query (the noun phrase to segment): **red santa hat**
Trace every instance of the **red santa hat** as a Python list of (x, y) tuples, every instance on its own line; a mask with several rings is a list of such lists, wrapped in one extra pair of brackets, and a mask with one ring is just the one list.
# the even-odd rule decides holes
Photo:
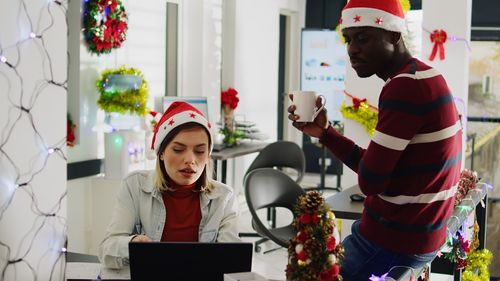
[(365, 26), (375, 27), (391, 31), (403, 33), (406, 29), (405, 28), (404, 14), (403, 9), (399, 0), (350, 0), (343, 9), (340, 21), (341, 29), (352, 27), (367, 27)]
[(152, 151), (154, 149), (155, 153), (158, 154), (161, 144), (166, 136), (175, 128), (183, 124), (194, 122), (199, 124), (207, 130), (209, 137), (210, 145), (210, 152), (212, 151), (213, 145), (213, 141), (211, 133), (211, 125), (202, 113), (197, 109), (188, 103), (180, 101), (176, 101), (169, 106), (158, 122), (154, 129), (154, 133), (151, 146)]

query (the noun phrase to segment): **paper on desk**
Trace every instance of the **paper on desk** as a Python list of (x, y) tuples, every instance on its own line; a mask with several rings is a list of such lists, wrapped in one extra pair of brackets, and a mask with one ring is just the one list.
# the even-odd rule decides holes
[(66, 279), (89, 279), (93, 280), (98, 278), (97, 277), (100, 273), (100, 264), (98, 263), (71, 262), (70, 262), (69, 261), (66, 265)]
[(130, 280), (130, 269), (129, 267), (125, 267), (119, 270), (107, 268), (105, 267), (101, 267), (100, 278), (103, 279), (111, 279), (118, 280), (123, 279)]

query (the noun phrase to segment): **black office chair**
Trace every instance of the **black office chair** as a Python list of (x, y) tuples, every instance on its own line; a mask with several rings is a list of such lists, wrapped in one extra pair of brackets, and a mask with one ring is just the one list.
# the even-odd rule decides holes
[[(298, 184), (302, 179), (305, 173), (306, 167), (306, 160), (303, 151), (299, 145), (293, 142), (287, 141), (278, 141), (271, 143), (262, 149), (246, 171), (243, 182), (244, 184), (248, 174), (254, 170), (261, 168), (278, 168), (276, 169), (289, 168), (295, 170), (296, 174), (295, 180)], [(276, 227), (276, 215), (274, 207), (267, 210), (267, 219), (271, 227)], [(261, 237), (256, 233), (239, 233), (239, 237)], [(266, 241), (268, 239), (262, 239), (256, 242), (256, 245)]]
[[(246, 201), (252, 217), (252, 226), (260, 236), (270, 240), (283, 247), (288, 247), (289, 239), (296, 235), (295, 231), (292, 226), (292, 221), (287, 225), (279, 227), (269, 227), (267, 223), (263, 222), (257, 214), (258, 210), (266, 208), (274, 208), (279, 207), (288, 209), (294, 214), (293, 216), (295, 219), (294, 207), (299, 196), (306, 194), (302, 187), (286, 174), (278, 170), (270, 168), (261, 168), (251, 171), (247, 176), (245, 182), (245, 193)], [(256, 253), (260, 251), (259, 243), (255, 242), (255, 249)]]
[(256, 157), (247, 170), (244, 179), (245, 179), (250, 172), (259, 168), (292, 168), (297, 172), (297, 176), (295, 180), (298, 184), (301, 181), (305, 173), (306, 161), (303, 151), (299, 145), (293, 142), (287, 141), (278, 141), (271, 143), (261, 150), (257, 157)]

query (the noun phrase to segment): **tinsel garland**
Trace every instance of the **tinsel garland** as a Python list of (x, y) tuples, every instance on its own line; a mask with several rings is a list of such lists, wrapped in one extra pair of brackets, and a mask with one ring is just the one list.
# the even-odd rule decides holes
[(454, 205), (457, 206), (463, 199), (467, 193), (471, 190), (475, 188), (478, 181), (477, 173), (475, 171), (467, 170), (469, 169), (464, 169), (461, 173), (459, 182), (456, 193), (455, 194), (455, 200)]
[(462, 273), (461, 280), (466, 281), (490, 281), (490, 275), (489, 271), (488, 266), (491, 262), (493, 255), (488, 249), (482, 249), (480, 250), (475, 250), (469, 253), (467, 257), (467, 265)]
[[(99, 92), (100, 96), (97, 102), (98, 106), (106, 112), (115, 112), (123, 114), (128, 112), (132, 114), (143, 116), (149, 112), (146, 106), (148, 91), (148, 86), (141, 72), (134, 68), (126, 68), (124, 65), (116, 69), (107, 69), (102, 72), (101, 79), (97, 80), (96, 85)], [(133, 88), (122, 91), (113, 90), (108, 92), (105, 88), (108, 75), (134, 75), (141, 78), (141, 84), (135, 89)]]
[(456, 237), (448, 237), (447, 244), (451, 247), (451, 251), (447, 253), (444, 253), (443, 257), (449, 260), (455, 264), (455, 269), (464, 269), (467, 265), (467, 258), (470, 251), (469, 245), (469, 241), (464, 239), (461, 231), (457, 231)]
[(83, 10), (83, 28), (82, 30), (89, 52), (99, 55), (103, 53), (110, 53), (112, 49), (119, 48), (126, 38), (126, 32), (128, 28), (127, 21), (127, 14), (121, 0), (85, 0)]
[(366, 101), (360, 101), (359, 105), (347, 106), (345, 102), (340, 106), (340, 111), (344, 117), (355, 121), (361, 124), (364, 128), (367, 133), (371, 136), (374, 134), (375, 130), (378, 120), (378, 112), (372, 110)]
[(344, 250), (342, 245), (338, 244), (333, 233), (336, 227), (334, 214), (326, 204), (324, 199), (318, 191), (310, 191), (299, 198), (295, 208), (297, 216), (293, 223), (297, 235), (291, 239), (288, 249), (288, 256), (289, 258), (286, 270), (287, 280), (294, 281), (341, 281), (343, 277), (339, 274), (340, 264), (344, 255)]

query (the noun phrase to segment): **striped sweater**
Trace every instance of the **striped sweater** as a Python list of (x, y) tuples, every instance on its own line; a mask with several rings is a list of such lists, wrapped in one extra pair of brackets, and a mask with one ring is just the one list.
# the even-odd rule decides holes
[(351, 140), (339, 134), (331, 126), (325, 133), (321, 140), (337, 157), (358, 174), (359, 189), (367, 196), (360, 226), (360, 233), (370, 241), (392, 251), (409, 254), (420, 254), (435, 251), (444, 243), (446, 236), (446, 223), (453, 210), (453, 204), (461, 167), (462, 151), (462, 129), (453, 98), (443, 76), (434, 69), (416, 59), (412, 59), (398, 72), (386, 81), (379, 98), (379, 117), (377, 127), (369, 146), (365, 149), (359, 147)]

